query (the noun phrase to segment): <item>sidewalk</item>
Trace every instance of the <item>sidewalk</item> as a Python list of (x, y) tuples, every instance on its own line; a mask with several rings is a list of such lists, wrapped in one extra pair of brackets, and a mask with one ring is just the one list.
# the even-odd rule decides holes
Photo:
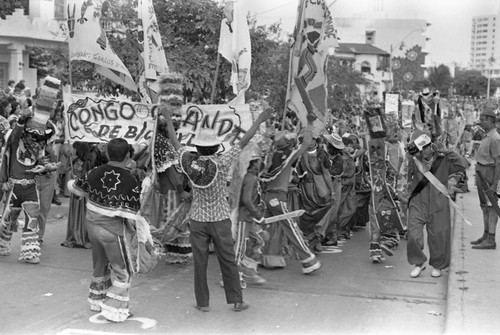
[(500, 293), (500, 250), (476, 250), (471, 248), (470, 242), (482, 236), (484, 228), (482, 218), (482, 212), (480, 208), (476, 187), (474, 183), (474, 163), (468, 170), (470, 193), (461, 194), (457, 195), (457, 203), (473, 226), (468, 226), (460, 216), (456, 215), (455, 225), (452, 231), (452, 249), (447, 298), (447, 313), (445, 329), (445, 334), (496, 334), (500, 332), (500, 318), (498, 314), (498, 308)]

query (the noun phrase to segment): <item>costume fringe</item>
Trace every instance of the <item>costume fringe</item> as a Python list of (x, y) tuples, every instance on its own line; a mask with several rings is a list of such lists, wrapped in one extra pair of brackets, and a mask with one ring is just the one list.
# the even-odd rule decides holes
[(399, 246), (400, 238), (398, 233), (389, 234), (385, 234), (381, 236), (381, 241), (380, 243), (385, 245), (391, 249), (395, 249), (396, 248)]
[(168, 264), (182, 264), (189, 263), (192, 258), (192, 253), (190, 252), (185, 254), (181, 254), (174, 252), (167, 252), (165, 256), (165, 262)]
[(38, 242), (39, 237), (37, 233), (32, 231), (22, 232), (21, 243), (21, 249), (19, 259), (20, 261), (29, 260), (36, 258), (41, 256), (40, 247), (39, 240)]
[(101, 309), (101, 314), (107, 319), (111, 321), (118, 322), (122, 322), (126, 320), (130, 315), (129, 310), (129, 293), (130, 283), (126, 283), (115, 281), (108, 291), (105, 299), (98, 301), (98, 303)]
[(109, 275), (104, 277), (93, 277), (89, 287), (89, 295), (88, 300), (90, 307), (92, 311), (100, 311), (101, 309), (98, 303), (98, 301), (105, 299), (108, 291), (112, 284), (110, 276)]
[(11, 243), (12, 235), (13, 233), (6, 227), (8, 226), (2, 226), (2, 228), (0, 232), (0, 255), (2, 256), (6, 256), (10, 255), (11, 249)]
[(376, 242), (370, 242), (370, 256), (372, 256), (381, 255), (381, 251), (380, 244)]

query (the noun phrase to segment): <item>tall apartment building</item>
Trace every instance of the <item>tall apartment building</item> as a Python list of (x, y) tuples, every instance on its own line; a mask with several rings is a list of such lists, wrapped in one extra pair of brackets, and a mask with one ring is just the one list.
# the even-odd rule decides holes
[(473, 17), (472, 21), (471, 30), (470, 67), (476, 69), (484, 69), (491, 66), (496, 60), (500, 60), (500, 30), (498, 33), (496, 24), (500, 19), (499, 13), (495, 15), (486, 15)]

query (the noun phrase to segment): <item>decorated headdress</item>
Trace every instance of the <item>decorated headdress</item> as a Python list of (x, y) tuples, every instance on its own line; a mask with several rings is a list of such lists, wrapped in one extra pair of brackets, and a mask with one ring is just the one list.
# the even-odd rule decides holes
[[(163, 108), (173, 109), (175, 114), (180, 114), (180, 108), (183, 102), (182, 91), (182, 81), (183, 79), (181, 75), (176, 73), (169, 73), (161, 75), (158, 81), (159, 83), (159, 103), (161, 103)], [(158, 132), (156, 136), (154, 147), (154, 163), (156, 166), (158, 172), (164, 172), (169, 167), (179, 162), (179, 158), (169, 139), (168, 139), (159, 132)]]
[(183, 78), (181, 74), (175, 73), (168, 73), (162, 74), (159, 78), (159, 83), (160, 89), (159, 96), (160, 94), (159, 102), (167, 105), (179, 107), (183, 104), (183, 89), (182, 84)]
[(37, 94), (38, 96), (35, 102), (34, 109), (34, 114), (27, 122), (25, 128), (26, 132), (35, 133), (39, 135), (43, 135), (52, 131), (46, 127), (47, 122), (49, 119), (52, 112), (54, 111), (57, 104), (57, 99), (59, 98), (61, 81), (53, 77), (47, 76)]

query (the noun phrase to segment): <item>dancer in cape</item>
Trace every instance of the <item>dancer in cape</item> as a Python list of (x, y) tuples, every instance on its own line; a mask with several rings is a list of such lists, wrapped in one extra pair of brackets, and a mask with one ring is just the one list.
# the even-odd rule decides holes
[(235, 254), (242, 278), (247, 284), (254, 285), (264, 284), (267, 281), (258, 273), (257, 268), (261, 261), (262, 252), (261, 249), (265, 243), (262, 236), (263, 230), (261, 226), (265, 223), (265, 219), (262, 214), (264, 205), (261, 200), (261, 191), (258, 176), (261, 169), (262, 161), (259, 156), (254, 155), (251, 160), (247, 171), (242, 182), (239, 209), (239, 215), (236, 230)]
[(332, 203), (334, 192), (331, 176), (329, 170), (330, 166), (330, 162), (327, 156), (323, 151), (322, 148), (318, 148), (317, 140), (313, 139), (306, 152), (300, 158), (297, 165), (297, 172), (300, 179), (299, 185), (300, 191), (300, 207), (307, 211), (299, 218), (299, 227), (302, 231), (309, 245), (310, 250), (314, 252), (321, 252), (321, 242), (324, 236), (321, 233), (329, 223), (331, 213), (333, 208)]
[(424, 252), (424, 235), (423, 230), (425, 225), (428, 232), (427, 236), (429, 249), (429, 263), (432, 268), (431, 277), (441, 277), (443, 269), (447, 268), (450, 263), (450, 248), (451, 228), (449, 199), (436, 188), (423, 174), (421, 170), (430, 172), (446, 187), (449, 175), (464, 170), (469, 166), (467, 160), (454, 152), (439, 152), (427, 134), (421, 134), (409, 146), (408, 152), (417, 158), (411, 161), (408, 176), (408, 182), (411, 194), (408, 201), (409, 206), (407, 254), (408, 262), (414, 266), (410, 273), (411, 278), (418, 277), (425, 268), (425, 263), (428, 259)]
[[(304, 132), (304, 139), (298, 150), (294, 150), (296, 134), (284, 131), (276, 135), (274, 141), (274, 151), (270, 158), (270, 165), (267, 169), (267, 173), (262, 174), (261, 180), (264, 194), (263, 197), (266, 204), (266, 217), (279, 215), (289, 213), (287, 205), (287, 196), (288, 188), (292, 173), (292, 167), (307, 149), (312, 141), (312, 131), (309, 125)], [(320, 268), (321, 264), (313, 252), (310, 251), (308, 245), (304, 240), (303, 235), (294, 218), (290, 218), (276, 222), (271, 223), (268, 229), (270, 236), (269, 244), (264, 247), (262, 259), (262, 266), (269, 268), (281, 268), (286, 266), (283, 241), (285, 236), (296, 253), (302, 264), (302, 273), (307, 274), (312, 273)]]
[(333, 192), (332, 197), (332, 209), (328, 224), (324, 228), (322, 234), (324, 238), (322, 242), (323, 246), (338, 246), (337, 223), (336, 223), (341, 196), (341, 177), (343, 170), (343, 151), (345, 147), (341, 137), (335, 133), (331, 134), (327, 134), (323, 135), (326, 145), (325, 152), (327, 153), (329, 160), (329, 170), (332, 181), (332, 188)]
[(0, 228), (0, 255), (5, 256), (10, 255), (12, 234), (17, 231), (18, 227), (17, 219), (23, 210), (27, 218), (22, 233), (19, 261), (24, 263), (39, 264), (41, 254), (38, 232), (39, 228), (38, 219), (40, 207), (35, 175), (39, 173), (50, 172), (57, 170), (57, 164), (50, 163), (51, 159), (45, 155), (45, 145), (47, 140), (51, 135), (51, 130), (46, 129), (46, 124), (49, 114), (39, 113), (32, 117), (30, 110), (25, 110), (18, 119), (7, 141), (0, 172), (0, 183), (4, 192), (9, 192)]
[(141, 186), (133, 175), (126, 169), (129, 153), (129, 146), (126, 140), (119, 138), (108, 141), (107, 152), (109, 163), (96, 167), (78, 179), (68, 181), (68, 187), (72, 193), (82, 197), (87, 197), (86, 223), (90, 241), (92, 246), (93, 274), (89, 289), (88, 301), (92, 311), (100, 312), (108, 320), (115, 322), (123, 322), (132, 315), (129, 311), (129, 292), (133, 267), (126, 239), (135, 229), (131, 228), (139, 218)]

